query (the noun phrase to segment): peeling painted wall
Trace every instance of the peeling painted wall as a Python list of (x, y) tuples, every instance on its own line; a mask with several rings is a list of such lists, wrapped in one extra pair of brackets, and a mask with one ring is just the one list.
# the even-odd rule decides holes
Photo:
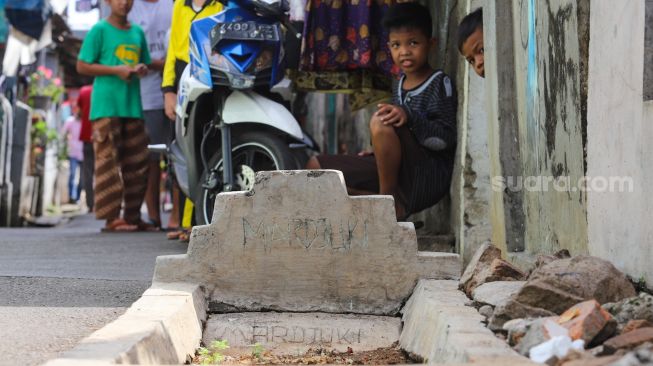
[[(600, 256), (613, 262), (617, 267), (636, 279), (644, 278), (650, 286), (653, 282), (653, 198), (650, 186), (653, 176), (653, 102), (643, 102), (643, 87), (644, 69), (651, 66), (645, 63), (644, 41), (645, 28), (652, 25), (645, 22), (645, 1), (628, 1), (592, 0), (590, 13), (591, 23), (587, 136), (588, 140), (587, 173), (589, 177), (629, 177), (632, 183), (632, 193), (615, 183), (612, 191), (588, 191), (588, 229), (590, 254)], [(593, 187), (600, 188), (597, 178)]]
[(554, 252), (564, 248), (575, 254), (588, 253), (586, 195), (577, 185), (585, 175), (585, 136), (586, 120), (584, 112), (587, 50), (583, 47), (588, 31), (588, 0), (497, 0), (485, 2), (489, 13), (485, 16), (486, 46), (487, 106), (488, 110), (490, 166), (493, 186), (501, 188), (492, 191), (491, 219), (494, 241), (512, 260), (529, 262), (537, 254)]
[(578, 34), (578, 2), (571, 0), (523, 1), (515, 0), (514, 13), (519, 15), (515, 24), (515, 58), (518, 72), (517, 77), (519, 120), (523, 176), (520, 180), (524, 194), (525, 230), (526, 253), (550, 253), (565, 248), (573, 254), (587, 253), (586, 196), (575, 184), (584, 176), (583, 132), (581, 110), (581, 55)]

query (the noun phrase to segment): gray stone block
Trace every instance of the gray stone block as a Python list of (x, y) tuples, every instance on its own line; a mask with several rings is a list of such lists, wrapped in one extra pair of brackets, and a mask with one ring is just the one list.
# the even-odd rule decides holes
[(208, 344), (215, 340), (227, 340), (230, 348), (222, 352), (226, 355), (251, 354), (254, 345), (258, 344), (265, 350), (277, 355), (303, 354), (309, 349), (322, 347), (345, 352), (350, 348), (355, 352), (387, 347), (398, 341), (401, 329), (401, 318), (375, 316), (314, 313), (232, 313), (211, 315), (204, 330), (203, 343)]
[(312, 311), (385, 315), (396, 314), (404, 301), (409, 297), (419, 279), (457, 279), (461, 272), (459, 256), (455, 254), (418, 252), (416, 236), (412, 223), (396, 223), (392, 196), (365, 196), (351, 197), (347, 195), (342, 174), (336, 171), (278, 171), (258, 173), (253, 191), (225, 193), (218, 195), (212, 224), (193, 228), (188, 253), (184, 255), (158, 257), (153, 282), (184, 282), (199, 283), (208, 290), (211, 307), (231, 311), (254, 311), (269, 310), (307, 312)]
[[(430, 364), (437, 363), (462, 363), (476, 361), (487, 358), (507, 357), (511, 361), (503, 364), (519, 364), (525, 360), (510, 348), (506, 342), (495, 337), (493, 333), (482, 324), (484, 317), (473, 308), (465, 305), (468, 300), (464, 293), (457, 290), (458, 284), (454, 281), (422, 280), (402, 311), (404, 325), (400, 338), (400, 345), (402, 349)], [(482, 361), (478, 364), (487, 364)]]

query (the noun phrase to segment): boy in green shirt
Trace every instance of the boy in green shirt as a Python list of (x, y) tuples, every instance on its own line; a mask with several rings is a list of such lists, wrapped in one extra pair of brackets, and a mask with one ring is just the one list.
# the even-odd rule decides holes
[[(148, 152), (147, 147), (148, 141), (144, 126), (140, 92), (140, 83), (139, 78), (145, 75), (151, 62), (144, 31), (139, 26), (128, 23), (127, 16), (133, 4), (133, 0), (106, 0), (111, 9), (111, 14), (92, 28), (84, 39), (77, 64), (77, 71), (81, 74), (95, 76), (91, 100), (90, 119), (93, 125), (93, 139), (95, 154), (95, 205), (96, 218), (106, 220), (105, 231), (134, 231), (151, 229), (140, 219), (140, 210), (146, 189)], [(121, 206), (124, 202), (123, 218), (120, 218)]]

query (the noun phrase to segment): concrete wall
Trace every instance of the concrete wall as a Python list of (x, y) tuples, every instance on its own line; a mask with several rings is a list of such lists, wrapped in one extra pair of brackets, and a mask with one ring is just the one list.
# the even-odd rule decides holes
[[(584, 174), (584, 164), (581, 109), (581, 56), (578, 33), (578, 0), (530, 1), (513, 1), (514, 11), (519, 21), (515, 23), (515, 58), (518, 70), (517, 77), (519, 124), (523, 170), (523, 182), (525, 221), (525, 252), (530, 253), (550, 253), (565, 248), (573, 254), (587, 253), (586, 196), (574, 186)], [(540, 177), (543, 183), (531, 190), (528, 177)], [(543, 180), (562, 179), (557, 187), (563, 188), (562, 182), (569, 182), (569, 186), (561, 190)]]
[(584, 144), (585, 119), (583, 113), (584, 95), (582, 87), (585, 53), (579, 39), (586, 34), (585, 0), (553, 0), (545, 2), (533, 0), (499, 0), (486, 2), (485, 21), (486, 69), (487, 83), (486, 87), (489, 130), (489, 148), (492, 183), (491, 218), (493, 233), (493, 242), (506, 252), (509, 258), (529, 261), (537, 254), (554, 252), (564, 248), (575, 254), (587, 253), (586, 195), (574, 186), (585, 174)]
[(646, 0), (645, 37), (645, 46), (644, 81), (643, 88), (644, 86), (644, 100), (653, 100), (653, 0)]
[(653, 284), (653, 228), (652, 193), (649, 185), (653, 180), (653, 145), (653, 102), (643, 102), (645, 1), (626, 1), (592, 0), (591, 5), (591, 26), (589, 75), (587, 176), (592, 177), (632, 177), (633, 192), (588, 192), (588, 225), (590, 254), (599, 256), (612, 261), (617, 267), (637, 279), (643, 277), (649, 285)]
[[(459, 149), (457, 159), (461, 169), (456, 171), (456, 183), (452, 188), (453, 212), (458, 215), (454, 221), (456, 233), (457, 249), (463, 258), (464, 264), (469, 261), (478, 247), (485, 242), (491, 240), (492, 230), (490, 223), (490, 201), (491, 197), (490, 180), (490, 164), (488, 148), (488, 138), (487, 117), (485, 109), (485, 89), (484, 80), (475, 74), (473, 70), (460, 55), (456, 55), (459, 68), (457, 80), (459, 95)], [(457, 10), (460, 18), (484, 4), (482, 0), (468, 0), (460, 3)]]

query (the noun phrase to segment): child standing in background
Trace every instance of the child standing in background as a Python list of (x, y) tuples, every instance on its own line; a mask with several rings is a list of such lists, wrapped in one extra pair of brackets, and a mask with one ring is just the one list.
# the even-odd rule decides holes
[(62, 129), (62, 134), (67, 143), (67, 152), (69, 164), (68, 192), (69, 196), (69, 203), (76, 203), (79, 199), (81, 188), (80, 181), (77, 176), (78, 168), (80, 168), (83, 161), (83, 143), (80, 139), (81, 123), (76, 110), (65, 122)]
[[(151, 61), (144, 33), (140, 27), (129, 22), (127, 16), (133, 5), (133, 0), (107, 0), (112, 13), (105, 19), (97, 23), (86, 36), (82, 45), (77, 64), (77, 71), (81, 74), (95, 76), (91, 98), (90, 120), (93, 126), (93, 139), (95, 155), (95, 202), (94, 207), (97, 219), (107, 220), (103, 231), (132, 231), (152, 229), (151, 225), (145, 224), (140, 217), (140, 208), (143, 201), (147, 182), (148, 141), (145, 131), (140, 93), (140, 77), (145, 76)], [(121, 218), (121, 207), (124, 203), (123, 218)]]

